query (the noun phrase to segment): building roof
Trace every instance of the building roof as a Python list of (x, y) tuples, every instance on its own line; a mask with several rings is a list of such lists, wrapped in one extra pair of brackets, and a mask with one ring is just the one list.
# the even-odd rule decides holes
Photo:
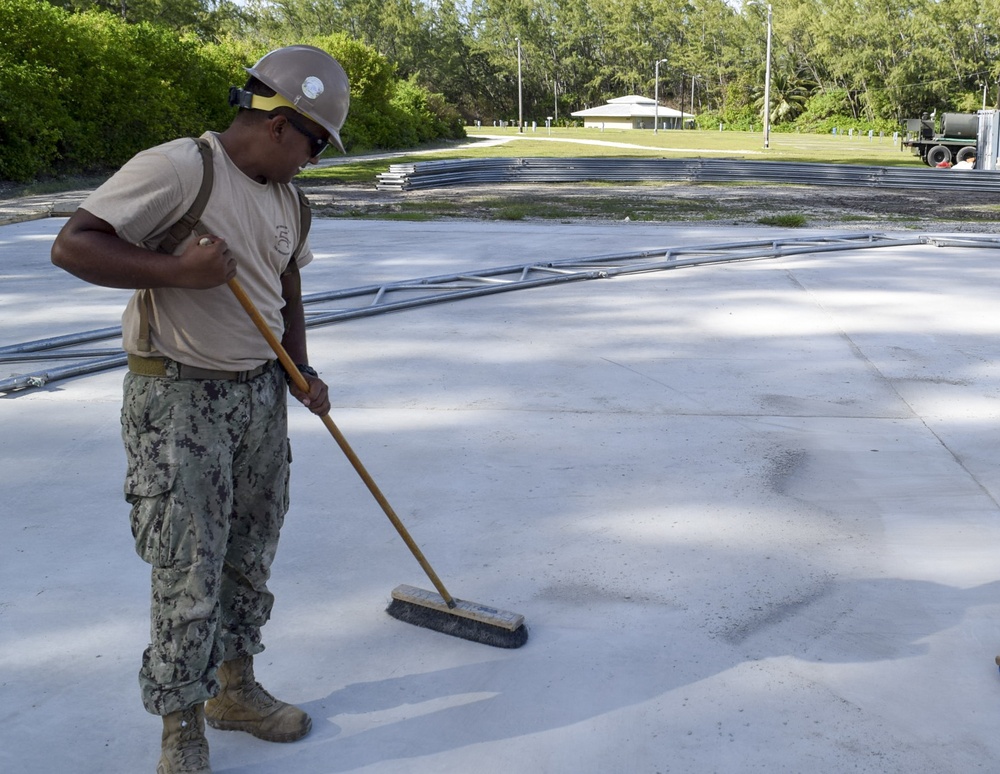
[(637, 95), (630, 95), (608, 100), (607, 104), (600, 106), (572, 112), (571, 116), (578, 117), (635, 118), (642, 118), (658, 116), (665, 117), (694, 117), (689, 113), (685, 113), (661, 104), (657, 110), (655, 100)]

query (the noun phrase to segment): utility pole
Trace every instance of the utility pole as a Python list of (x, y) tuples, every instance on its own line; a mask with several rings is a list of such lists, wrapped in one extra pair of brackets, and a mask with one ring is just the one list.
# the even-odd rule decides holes
[(772, 8), (771, 4), (767, 4), (767, 27), (766, 50), (766, 66), (764, 100), (764, 148), (769, 149), (770, 121), (770, 95), (771, 73), (771, 52), (772, 30)]
[(518, 122), (519, 128), (519, 132), (523, 133), (524, 129), (523, 114), (523, 102), (522, 79), (521, 50), (521, 45), (520, 38), (516, 37), (517, 49), (518, 73), (518, 114), (519, 118)]
[(658, 113), (659, 101), (658, 96), (659, 68), (660, 64), (668, 61), (665, 59), (661, 59), (655, 62), (654, 73), (654, 134), (658, 133)]

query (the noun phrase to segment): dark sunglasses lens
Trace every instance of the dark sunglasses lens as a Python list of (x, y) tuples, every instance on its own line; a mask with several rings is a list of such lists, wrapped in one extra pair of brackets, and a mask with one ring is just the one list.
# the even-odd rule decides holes
[(322, 154), (330, 144), (330, 140), (321, 138), (310, 131), (299, 121), (288, 116), (288, 120), (296, 130), (306, 137), (310, 144), (312, 157), (316, 157)]

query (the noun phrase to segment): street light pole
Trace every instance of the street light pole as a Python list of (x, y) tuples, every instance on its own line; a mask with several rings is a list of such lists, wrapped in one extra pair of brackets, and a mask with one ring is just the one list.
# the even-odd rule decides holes
[(523, 101), (522, 80), (521, 47), (520, 38), (516, 37), (517, 49), (518, 71), (518, 98), (519, 132), (523, 133), (524, 129), (523, 116)]
[(766, 66), (764, 100), (764, 148), (769, 149), (770, 121), (770, 95), (771, 73), (771, 51), (772, 29), (772, 7), (769, 3), (767, 6), (767, 27), (766, 50)]
[(658, 109), (659, 105), (658, 94), (659, 68), (660, 64), (669, 61), (665, 59), (656, 60), (654, 71), (654, 134), (658, 134)]

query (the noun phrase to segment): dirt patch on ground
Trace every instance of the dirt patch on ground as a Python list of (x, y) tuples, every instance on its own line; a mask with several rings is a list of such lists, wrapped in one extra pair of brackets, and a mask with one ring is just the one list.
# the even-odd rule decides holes
[(541, 185), (514, 184), (461, 186), (401, 192), (376, 190), (373, 186), (324, 185), (305, 188), (319, 217), (422, 219), (448, 218), (512, 220), (690, 222), (710, 222), (726, 225), (761, 224), (876, 231), (909, 229), (1000, 233), (1000, 203), (993, 193), (950, 191), (919, 191), (890, 189), (776, 185), (768, 184), (591, 184), (565, 183)]
[[(617, 184), (589, 183), (472, 185), (399, 192), (377, 190), (374, 185), (315, 184), (299, 181), (312, 201), (316, 217), (422, 220), (447, 219), (516, 220), (539, 222), (697, 222), (724, 225), (767, 225), (851, 231), (896, 231), (1000, 233), (1000, 197), (993, 193), (965, 191), (934, 191), (745, 183), (716, 184), (654, 183)], [(53, 215), (70, 215), (88, 193), (83, 190), (0, 200), (0, 224)]]

